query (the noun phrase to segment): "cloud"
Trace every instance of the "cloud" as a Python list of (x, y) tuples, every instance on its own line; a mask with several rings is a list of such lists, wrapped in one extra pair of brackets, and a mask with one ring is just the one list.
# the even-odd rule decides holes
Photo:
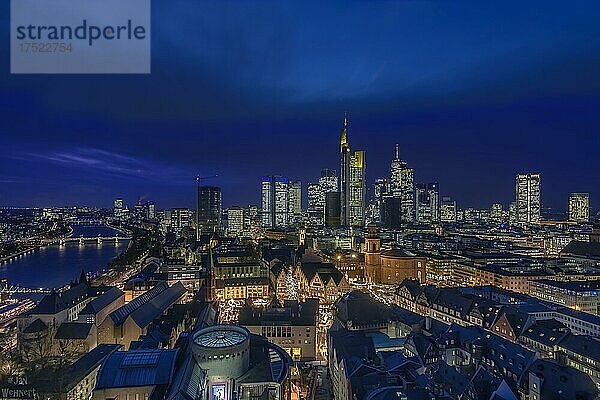
[(96, 148), (78, 148), (66, 151), (45, 153), (23, 153), (14, 157), (16, 159), (33, 162), (48, 162), (89, 176), (93, 178), (107, 178), (128, 181), (135, 179), (140, 179), (148, 181), (166, 181), (176, 185), (187, 184), (191, 181), (193, 174), (179, 168), (148, 161), (137, 157)]

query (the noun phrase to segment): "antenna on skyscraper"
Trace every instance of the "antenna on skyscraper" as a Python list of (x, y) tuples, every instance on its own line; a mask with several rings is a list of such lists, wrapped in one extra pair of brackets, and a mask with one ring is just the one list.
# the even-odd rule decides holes
[(395, 145), (395, 159), (398, 160), (399, 160), (399, 145), (397, 142)]

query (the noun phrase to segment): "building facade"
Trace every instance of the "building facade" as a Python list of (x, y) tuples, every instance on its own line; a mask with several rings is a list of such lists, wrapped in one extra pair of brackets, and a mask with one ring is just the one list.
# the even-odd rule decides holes
[(263, 177), (261, 186), (262, 190), (262, 210), (261, 219), (263, 228), (276, 229), (284, 229), (288, 227), (289, 221), (288, 204), (289, 200), (288, 195), (289, 178), (276, 176)]
[(365, 211), (365, 200), (366, 192), (365, 188), (366, 176), (366, 167), (365, 152), (361, 150), (356, 151), (352, 154), (348, 140), (348, 122), (347, 115), (345, 115), (342, 130), (340, 136), (340, 203), (341, 225), (346, 227), (349, 226), (355, 226), (359, 227), (364, 225)]
[(589, 199), (589, 193), (571, 193), (569, 199), (568, 211), (569, 221), (578, 222), (589, 222), (589, 210), (590, 206)]
[(527, 173), (517, 175), (516, 180), (516, 196), (515, 200), (516, 204), (516, 219), (518, 224), (524, 226), (538, 224), (540, 220), (541, 198), (540, 173)]

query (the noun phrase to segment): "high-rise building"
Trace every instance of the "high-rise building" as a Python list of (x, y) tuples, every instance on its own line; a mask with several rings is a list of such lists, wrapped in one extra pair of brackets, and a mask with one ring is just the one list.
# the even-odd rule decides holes
[(402, 222), (407, 223), (414, 221), (415, 216), (414, 209), (414, 170), (408, 166), (406, 162), (399, 157), (399, 145), (395, 144), (395, 158), (392, 160), (390, 170), (391, 174), (390, 183), (390, 193), (393, 197), (400, 198), (400, 214)]
[(118, 219), (122, 219), (123, 215), (123, 199), (119, 198), (115, 200), (114, 199), (113, 209), (113, 213), (114, 217)]
[(156, 217), (156, 206), (154, 202), (148, 202), (147, 204), (146, 213), (146, 217), (149, 219), (155, 219)]
[(332, 228), (336, 228), (340, 226), (341, 220), (341, 211), (340, 207), (341, 205), (340, 196), (340, 192), (328, 192), (325, 196), (325, 214), (324, 212), (325, 224), (326, 226)]
[(439, 188), (437, 182), (426, 184), (422, 183), (415, 186), (415, 221), (422, 223), (426, 223), (439, 222), (440, 218), (440, 209)]
[(268, 176), (262, 178), (262, 205), (261, 214), (262, 226), (266, 228), (277, 229), (284, 229), (288, 227), (288, 191), (289, 181), (287, 177), (273, 176)]
[(288, 187), (288, 216), (290, 224), (296, 224), (301, 221), (302, 213), (302, 186), (300, 181), (290, 181)]
[(504, 220), (504, 216), (503, 205), (500, 203), (493, 203), (490, 208), (490, 219), (495, 222), (501, 222)]
[(192, 227), (193, 214), (192, 210), (185, 208), (174, 208), (169, 210), (166, 210), (164, 215), (165, 221), (165, 225), (173, 232), (179, 235), (182, 231), (188, 228)]
[(539, 173), (528, 173), (516, 175), (516, 213), (517, 223), (521, 225), (529, 225), (539, 223), (541, 202), (540, 175)]
[(401, 197), (395, 197), (390, 194), (384, 194), (382, 202), (381, 217), (383, 226), (389, 229), (400, 229), (402, 221), (401, 212)]
[(354, 152), (350, 158), (350, 181), (349, 204), (349, 225), (352, 226), (360, 227), (364, 225), (366, 200), (366, 189), (365, 174), (366, 170), (365, 159), (365, 152), (361, 150)]
[(350, 181), (349, 177), (350, 173), (350, 147), (348, 141), (348, 134), (347, 130), (348, 126), (347, 114), (345, 113), (342, 130), (340, 136), (340, 191), (339, 189), (340, 197), (340, 212), (341, 224), (345, 225), (349, 225), (349, 203)]
[(569, 204), (568, 211), (569, 221), (580, 222), (589, 222), (589, 210), (590, 206), (589, 201), (589, 193), (571, 193), (569, 199)]
[(198, 220), (202, 230), (208, 232), (213, 232), (220, 229), (222, 209), (222, 201), (221, 190), (219, 187), (209, 186), (200, 186), (199, 191)]
[(338, 179), (335, 170), (327, 169), (323, 169), (320, 174), (319, 183), (312, 183), (307, 185), (308, 197), (308, 214), (312, 224), (317, 225), (323, 225), (325, 221), (324, 213), (325, 211), (325, 197), (327, 193), (338, 191)]
[(373, 187), (373, 198), (372, 198), (369, 206), (371, 215), (370, 216), (370, 222), (379, 223), (383, 222), (382, 206), (383, 208), (383, 198), (387, 191), (388, 187), (388, 180), (384, 178), (376, 178)]
[(319, 184), (324, 194), (325, 193), (334, 192), (338, 191), (338, 178), (335, 170), (327, 169), (322, 169), (320, 175)]
[(365, 189), (366, 167), (365, 152), (361, 150), (352, 153), (348, 141), (348, 122), (347, 115), (345, 115), (342, 130), (340, 136), (340, 151), (341, 155), (340, 172), (340, 199), (341, 221), (341, 226), (363, 226), (365, 214), (365, 197), (366, 193)]
[(324, 199), (320, 184), (318, 183), (309, 183), (307, 186), (307, 196), (308, 204), (307, 209), (309, 220), (310, 225), (324, 225)]
[(244, 235), (245, 231), (245, 217), (244, 208), (235, 206), (227, 209), (227, 221), (228, 223), (227, 228), (227, 232), (229, 236), (235, 237), (239, 237)]
[(440, 207), (440, 220), (443, 222), (456, 222), (458, 217), (456, 201), (454, 201), (451, 197), (443, 196)]

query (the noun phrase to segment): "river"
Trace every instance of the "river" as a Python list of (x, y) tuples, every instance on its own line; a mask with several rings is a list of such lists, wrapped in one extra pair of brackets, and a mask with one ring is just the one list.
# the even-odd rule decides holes
[[(46, 246), (12, 260), (0, 266), (0, 279), (8, 279), (9, 283), (32, 288), (42, 287), (46, 288), (61, 287), (74, 279), (78, 278), (82, 270), (89, 272), (96, 272), (106, 267), (111, 260), (127, 249), (129, 241), (125, 239), (120, 239), (117, 244), (113, 241), (107, 241), (101, 244), (94, 242), (86, 242), (83, 246), (75, 242), (69, 242), (64, 245), (54, 245)], [(125, 236), (110, 227), (102, 226), (86, 226), (74, 225), (72, 237), (76, 238), (80, 237), (115, 236)]]

